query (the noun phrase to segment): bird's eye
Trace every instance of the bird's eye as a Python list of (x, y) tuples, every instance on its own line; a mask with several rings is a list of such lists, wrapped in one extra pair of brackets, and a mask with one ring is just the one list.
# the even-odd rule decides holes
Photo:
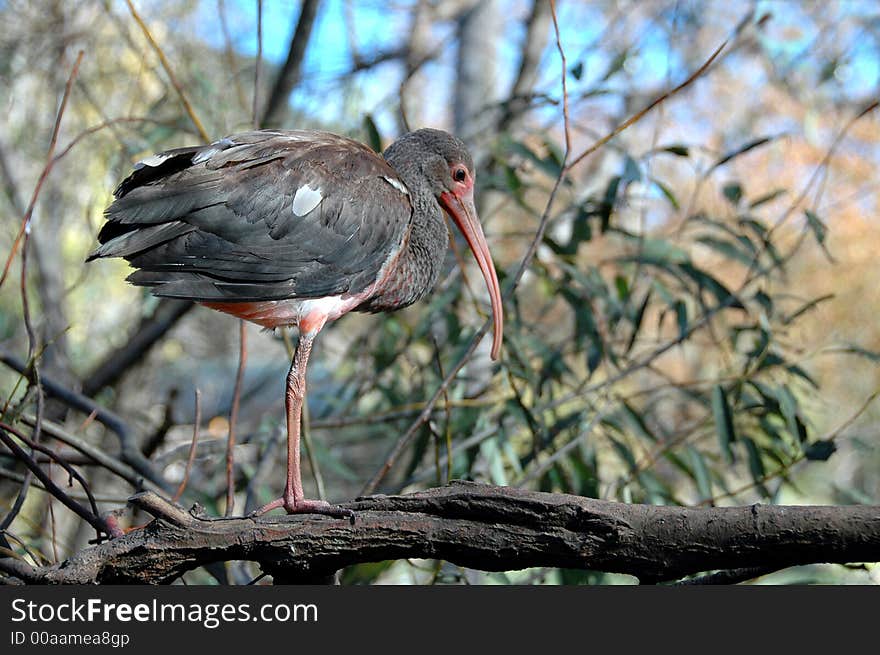
[(454, 180), (458, 182), (464, 182), (466, 178), (466, 173), (464, 169), (460, 168), (454, 171), (453, 176)]

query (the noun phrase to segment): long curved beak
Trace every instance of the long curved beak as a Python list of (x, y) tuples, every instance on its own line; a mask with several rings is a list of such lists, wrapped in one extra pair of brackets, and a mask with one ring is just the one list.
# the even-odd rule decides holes
[(472, 188), (469, 193), (459, 196), (449, 192), (440, 195), (440, 200), (445, 210), (449, 213), (464, 236), (476, 260), (487, 285), (490, 297), (493, 316), (493, 342), (491, 352), (492, 359), (497, 359), (499, 354), (502, 341), (503, 329), (503, 312), (501, 298), (500, 287), (495, 269), (477, 213), (473, 199), (473, 193)]

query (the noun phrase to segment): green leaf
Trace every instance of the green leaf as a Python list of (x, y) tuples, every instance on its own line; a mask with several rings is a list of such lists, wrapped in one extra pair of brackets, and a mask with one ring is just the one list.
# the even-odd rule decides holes
[(775, 391), (775, 395), (779, 403), (781, 413), (785, 420), (789, 431), (799, 442), (804, 442), (806, 435), (805, 428), (798, 414), (798, 402), (787, 386), (781, 386)]
[(819, 461), (827, 461), (833, 453), (836, 452), (837, 448), (834, 442), (830, 440), (817, 440), (810, 444), (804, 451), (804, 455), (808, 460)]
[(583, 207), (579, 209), (572, 226), (572, 232), (569, 240), (568, 249), (576, 254), (578, 245), (583, 242), (589, 242), (592, 238), (592, 230), (587, 211)]
[(676, 301), (671, 291), (667, 287), (659, 278), (655, 277), (652, 281), (652, 288), (656, 290), (663, 302), (668, 305), (671, 305)]
[(701, 289), (706, 289), (715, 296), (719, 306), (729, 307), (727, 308), (746, 309), (740, 299), (729, 290), (719, 281), (707, 272), (696, 267), (690, 264), (679, 264), (679, 269), (698, 284)]
[(600, 206), (598, 213), (600, 220), (600, 232), (605, 233), (608, 229), (611, 223), (611, 218), (616, 202), (619, 187), (621, 180), (621, 176), (613, 176), (606, 187)]
[(497, 438), (493, 438), (482, 441), (478, 449), (488, 465), (488, 469), (490, 480), (497, 485), (504, 486), (508, 484), (507, 477), (504, 468), (504, 464), (501, 451), (500, 451)]
[(676, 264), (687, 263), (691, 260), (689, 254), (683, 249), (673, 244), (667, 240), (647, 237), (640, 241), (640, 250), (636, 258), (644, 262), (651, 263), (663, 263)]
[(648, 501), (652, 504), (665, 504), (673, 497), (670, 488), (656, 475), (651, 471), (646, 470), (638, 473), (637, 478), (640, 484), (648, 496)]
[(758, 447), (754, 441), (748, 437), (744, 437), (740, 440), (745, 444), (747, 454), (749, 470), (753, 480), (763, 495), (768, 496), (769, 494), (763, 482), (766, 472)]
[(689, 323), (688, 319), (687, 306), (682, 300), (677, 300), (674, 305), (674, 309), (676, 316), (676, 322), (678, 327), (679, 337), (680, 340), (684, 340), (687, 336)]
[(584, 66), (582, 61), (578, 61), (576, 64), (571, 67), (570, 72), (575, 79), (579, 81), (581, 80), (583, 74)]
[(753, 298), (762, 308), (768, 317), (773, 315), (774, 311), (774, 305), (772, 297), (767, 294), (762, 290), (757, 290), (753, 296)]
[(627, 280), (624, 276), (620, 275), (616, 275), (614, 280), (616, 289), (618, 294), (618, 298), (623, 302), (627, 301), (629, 297), (629, 288)]
[(818, 383), (801, 367), (794, 364), (792, 364), (785, 367), (788, 372), (804, 380), (817, 390), (820, 388)]
[(748, 253), (743, 251), (733, 242), (709, 236), (701, 236), (697, 238), (697, 242), (712, 249), (728, 258), (742, 263), (748, 266), (752, 264), (754, 257)]
[(630, 423), (634, 427), (637, 434), (642, 437), (654, 442), (658, 441), (657, 437), (648, 427), (643, 416), (636, 411), (630, 404), (624, 401), (622, 404), (624, 413)]
[(609, 437), (615, 450), (620, 457), (628, 466), (631, 472), (637, 471), (637, 464), (634, 456), (629, 448), (620, 441), (612, 437)]
[(835, 260), (827, 249), (826, 240), (828, 229), (826, 224), (813, 212), (809, 210), (805, 210), (805, 215), (809, 226), (821, 248), (829, 261), (833, 263)]
[(722, 191), (725, 197), (734, 207), (738, 206), (743, 196), (743, 190), (740, 184), (733, 182), (735, 183), (730, 183), (724, 186)]
[(716, 385), (712, 390), (711, 404), (721, 451), (728, 463), (733, 463), (736, 459), (731, 445), (736, 439), (736, 435), (730, 406), (725, 392), (722, 386)]
[(632, 349), (640, 330), (650, 300), (652, 295), (652, 290), (649, 289), (640, 305), (632, 323), (633, 326), (631, 334), (624, 352), (624, 354), (628, 354)]
[(503, 169), (505, 182), (508, 190), (520, 201), (522, 198), (522, 192), (523, 184), (513, 167), (504, 165)]
[(629, 55), (629, 51), (625, 49), (616, 54), (615, 58), (611, 61), (605, 73), (601, 79), (602, 83), (606, 81), (616, 73), (622, 69)]
[(363, 119), (363, 128), (367, 136), (367, 142), (374, 151), (381, 153), (383, 149), (381, 136), (371, 114), (366, 114)]
[(828, 229), (824, 222), (813, 212), (810, 210), (805, 210), (804, 212), (809, 225), (816, 239), (819, 244), (824, 244), (827, 234)]
[(689, 157), (689, 149), (687, 146), (679, 144), (673, 144), (673, 145), (662, 147), (658, 149), (658, 152), (663, 152), (675, 155), (681, 157)]
[(769, 202), (787, 193), (787, 189), (775, 189), (775, 190), (757, 198), (749, 204), (749, 208), (753, 209)]
[[(784, 441), (783, 436), (770, 419), (763, 415), (759, 420), (759, 423), (764, 434), (768, 436), (772, 442), (780, 443)], [(769, 449), (768, 455), (773, 456), (775, 451)]]
[(711, 477), (704, 458), (698, 450), (691, 446), (687, 446), (687, 455), (693, 470), (693, 477), (701, 500), (707, 500), (712, 498), (712, 492)]
[(762, 480), (765, 475), (765, 468), (758, 448), (754, 440), (749, 437), (743, 437), (741, 440), (745, 445), (747, 452), (750, 472), (755, 482)]
[(361, 585), (370, 584), (393, 565), (398, 560), (385, 560), (385, 561), (365, 563), (347, 567), (341, 572), (341, 584), (346, 585)]
[(566, 285), (560, 289), (560, 294), (570, 305), (575, 317), (575, 333), (574, 337), (577, 343), (582, 343), (585, 337), (589, 337), (589, 343), (587, 347), (587, 361), (588, 369), (591, 375), (598, 368), (605, 354), (604, 345), (596, 325), (590, 304), (579, 294)]
[(637, 162), (630, 156), (626, 154), (624, 161), (624, 168), (621, 176), (621, 180), (624, 184), (628, 184), (641, 181), (642, 177), (641, 171)]
[(652, 183), (663, 195), (674, 209), (678, 210), (680, 209), (680, 205), (676, 197), (670, 189), (664, 184), (655, 178), (650, 178)]
[(725, 154), (716, 162), (712, 166), (706, 174), (707, 175), (716, 169), (724, 165), (735, 158), (754, 149), (762, 146), (776, 139), (776, 135), (769, 137), (761, 137), (750, 142)]
[(561, 170), (561, 167), (552, 149), (548, 146), (550, 153), (548, 157), (542, 158), (524, 143), (520, 141), (509, 140), (504, 143), (509, 151), (535, 163), (537, 167), (546, 173), (551, 177), (557, 178)]
[(544, 138), (543, 143), (549, 155), (544, 160), (549, 164), (553, 164), (558, 172), (562, 171), (564, 159), (564, 153), (559, 143), (549, 138)]
[(596, 498), (600, 497), (599, 479), (596, 474), (597, 462), (594, 450), (581, 447), (576, 450), (569, 459), (571, 463), (578, 486), (576, 492), (580, 495), (588, 497)]
[(601, 364), (605, 354), (604, 345), (600, 338), (591, 341), (587, 349), (587, 361), (588, 371), (591, 376), (596, 371)]

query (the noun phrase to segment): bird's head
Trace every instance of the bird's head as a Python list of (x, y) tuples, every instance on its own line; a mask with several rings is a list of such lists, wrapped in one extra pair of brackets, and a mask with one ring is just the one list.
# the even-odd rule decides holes
[(493, 341), (491, 355), (493, 359), (497, 359), (502, 341), (503, 315), (499, 282), (474, 203), (474, 191), (475, 175), (473, 159), (462, 141), (444, 131), (425, 128), (407, 134), (396, 141), (384, 152), (385, 157), (399, 172), (403, 168), (417, 173), (427, 184), (439, 204), (453, 220), (462, 233), (476, 260), (488, 287), (493, 313)]

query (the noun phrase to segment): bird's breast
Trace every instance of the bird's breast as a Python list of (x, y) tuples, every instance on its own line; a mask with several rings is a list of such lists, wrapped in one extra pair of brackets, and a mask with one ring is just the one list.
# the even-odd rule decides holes
[(273, 301), (235, 302), (202, 302), (204, 306), (235, 316), (269, 329), (288, 326), (297, 326), (301, 332), (319, 331), (327, 321), (335, 320), (358, 305), (363, 299), (358, 296), (345, 294), (321, 298), (289, 299)]

